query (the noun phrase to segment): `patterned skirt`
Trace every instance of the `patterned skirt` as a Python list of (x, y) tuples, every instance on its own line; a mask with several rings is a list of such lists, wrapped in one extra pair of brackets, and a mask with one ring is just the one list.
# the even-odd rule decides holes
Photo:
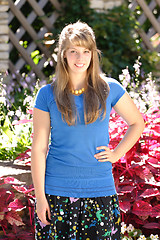
[(62, 240), (121, 240), (121, 229), (120, 216), (119, 205), (117, 195), (115, 195), (104, 197), (84, 198), (62, 197), (63, 196), (46, 195), (48, 200), (51, 212), (51, 221), (50, 225), (44, 225), (39, 219), (36, 213), (36, 205), (35, 208), (35, 239), (38, 240), (48, 239), (51, 240), (53, 239)]

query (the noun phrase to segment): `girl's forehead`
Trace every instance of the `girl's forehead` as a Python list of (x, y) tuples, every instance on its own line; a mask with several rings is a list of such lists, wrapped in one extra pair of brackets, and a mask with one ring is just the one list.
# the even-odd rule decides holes
[(93, 48), (94, 44), (92, 40), (91, 39), (87, 39), (80, 37), (82, 38), (78, 37), (74, 37), (74, 38), (67, 39), (65, 43), (65, 48), (67, 49), (72, 47), (73, 49), (73, 47), (76, 48), (81, 47), (86, 49), (90, 49), (91, 50)]
[(84, 46), (81, 46), (70, 44), (69, 43), (68, 49), (75, 49), (79, 50), (88, 49)]

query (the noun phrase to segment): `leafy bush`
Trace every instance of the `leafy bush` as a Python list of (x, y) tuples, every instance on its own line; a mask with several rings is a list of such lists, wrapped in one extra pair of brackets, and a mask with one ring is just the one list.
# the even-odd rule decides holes
[[(26, 186), (22, 184), (25, 184), (21, 182), (14, 178), (10, 177), (5, 177), (7, 178), (0, 178), (0, 196), (1, 200), (0, 209), (0, 229), (3, 230), (3, 235), (0, 239), (7, 240), (34, 240), (34, 229), (33, 225), (34, 213), (33, 208), (34, 210), (34, 195), (32, 194), (33, 188), (33, 186)], [(17, 195), (18, 193), (18, 197), (16, 197)]]
[[(145, 81), (141, 83), (139, 82), (139, 78), (141, 78), (141, 65), (140, 58), (137, 59), (133, 67), (135, 69), (135, 73), (131, 75), (128, 67), (122, 71), (122, 73), (119, 77), (124, 87), (128, 89), (130, 95), (133, 99), (135, 103), (142, 113), (146, 124), (145, 129), (139, 140), (131, 150), (118, 162), (114, 166), (113, 170), (120, 201), (120, 206), (122, 213), (122, 220), (129, 224), (133, 223), (134, 227), (142, 230), (143, 234), (148, 234), (146, 235), (159, 233), (160, 225), (160, 186), (159, 182), (160, 178), (160, 123), (160, 110), (159, 105), (160, 101), (160, 97), (151, 73), (150, 73)], [(110, 143), (113, 148), (117, 145), (126, 131), (126, 125), (118, 115), (113, 115), (111, 121), (116, 122), (116, 124), (111, 126), (111, 138), (113, 138)]]
[(43, 81), (38, 86), (38, 80), (36, 86), (33, 82), (32, 76), (28, 75), (24, 76), (25, 77), (19, 86), (17, 86), (14, 78), (9, 87), (6, 83), (6, 79), (8, 76), (1, 75), (1, 79), (3, 80), (0, 85), (0, 125), (1, 123), (0, 132), (0, 159), (3, 160), (7, 159), (11, 160), (15, 160), (18, 155), (28, 149), (31, 145), (32, 123), (32, 113), (31, 108), (33, 107), (34, 99), (35, 95), (39, 88), (41, 86), (47, 82)]
[[(160, 163), (160, 155), (159, 151), (160, 147), (160, 123), (156, 120), (160, 118), (160, 112), (158, 108), (152, 108), (154, 109), (149, 109), (147, 113), (143, 115), (146, 123), (146, 127), (141, 137), (134, 147), (122, 158), (118, 162), (113, 165), (113, 172), (117, 191), (119, 198), (122, 220), (127, 225), (132, 224), (136, 230), (133, 233), (137, 232), (133, 239), (145, 239), (150, 240), (159, 238), (148, 238), (151, 234), (159, 234), (160, 222)], [(33, 235), (33, 205), (34, 197), (29, 194), (33, 190), (32, 186), (23, 186), (23, 184), (12, 178), (1, 178), (1, 186), (3, 183), (3, 188), (0, 188), (0, 193), (2, 204), (1, 203), (2, 208), (0, 211), (2, 215), (1, 222), (0, 222), (6, 237), (12, 237), (13, 233), (17, 238), (14, 239), (25, 239), (26, 228), (29, 229), (27, 239), (32, 239)], [(110, 123), (110, 147), (113, 148), (117, 145), (127, 130), (127, 126), (119, 116), (112, 111)], [(16, 163), (23, 162), (24, 165), (30, 165), (30, 148), (26, 151), (21, 153), (16, 159)], [(12, 188), (19, 192), (24, 193), (23, 198), (19, 200), (14, 198), (14, 194), (12, 192)], [(124, 234), (124, 239), (132, 239), (133, 235), (131, 230), (128, 234), (127, 230)], [(26, 212), (31, 211), (26, 215), (23, 214), (24, 211), (23, 206), (26, 206)], [(5, 184), (11, 184), (8, 189)], [(20, 211), (20, 216), (18, 216), (18, 208)], [(27, 222), (26, 216), (30, 220), (30, 222)], [(145, 234), (146, 238), (140, 238), (144, 235)], [(22, 124), (22, 121), (17, 123)], [(29, 200), (30, 205), (27, 204)]]
[[(7, 159), (11, 160), (15, 160), (16, 157), (21, 153), (28, 149), (29, 146), (31, 146), (31, 141), (32, 125), (32, 121), (30, 118), (30, 114), (28, 114), (28, 119), (19, 120), (21, 124), (15, 120), (11, 125), (11, 122), (9, 118), (10, 117), (6, 115), (5, 119), (1, 125), (0, 132), (0, 149), (1, 147), (0, 155), (0, 159), (3, 160)], [(23, 115), (22, 113), (21, 118), (24, 118), (24, 114)], [(8, 112), (8, 115), (12, 113), (10, 112)], [(23, 126), (22, 124), (23, 122)]]
[[(160, 123), (156, 120), (160, 118), (160, 110), (156, 108), (153, 108), (143, 115), (146, 125), (145, 129), (141, 137), (137, 142), (133, 148), (118, 162), (113, 166), (113, 171), (117, 192), (119, 196), (120, 206), (121, 211), (122, 215), (122, 220), (127, 224), (132, 223), (135, 228), (140, 228), (142, 232), (148, 235), (152, 233), (157, 234), (159, 233), (160, 223), (160, 151), (159, 153), (160, 145)], [(113, 113), (111, 117), (110, 130), (110, 134), (111, 138), (110, 145), (113, 149), (118, 144), (122, 137), (125, 133), (127, 129), (126, 125), (123, 121), (118, 115)]]
[[(160, 59), (157, 53), (151, 53), (143, 48), (141, 44), (141, 41), (136, 33), (136, 28), (139, 27), (133, 13), (128, 9), (128, 4), (124, 4), (118, 7), (114, 7), (114, 8), (105, 12), (97, 12), (89, 7), (89, 1), (81, 0), (83, 1), (78, 1), (72, 0), (68, 2), (68, 0), (62, 0), (63, 4), (61, 8), (60, 15), (54, 24), (53, 35), (54, 40), (57, 40), (58, 36), (62, 29), (66, 24), (72, 23), (78, 20), (86, 22), (94, 29), (96, 37), (98, 48), (101, 50), (103, 58), (102, 59), (102, 66), (103, 70), (106, 74), (118, 79), (118, 75), (120, 74), (121, 70), (127, 66), (134, 72), (133, 65), (134, 62), (140, 55), (143, 65), (144, 72), (149, 72), (155, 70), (155, 65)], [(51, 47), (52, 51), (56, 50), (56, 41)]]

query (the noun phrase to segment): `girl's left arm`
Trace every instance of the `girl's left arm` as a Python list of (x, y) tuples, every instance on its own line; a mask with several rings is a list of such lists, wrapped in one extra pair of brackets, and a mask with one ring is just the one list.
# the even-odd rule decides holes
[(105, 150), (101, 152), (94, 155), (96, 159), (100, 161), (101, 162), (109, 161), (113, 163), (119, 160), (124, 154), (130, 150), (137, 141), (139, 138), (144, 129), (145, 125), (143, 118), (133, 101), (128, 94), (129, 93), (125, 93), (116, 104), (113, 109), (125, 120), (129, 127), (126, 133), (121, 141), (114, 150), (110, 150), (107, 146), (100, 146), (96, 149), (99, 150)]

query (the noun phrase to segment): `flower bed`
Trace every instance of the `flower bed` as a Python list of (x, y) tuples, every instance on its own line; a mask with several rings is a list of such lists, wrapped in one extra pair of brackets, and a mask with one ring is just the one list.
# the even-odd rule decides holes
[[(122, 228), (123, 240), (129, 239), (139, 240), (144, 239), (148, 240), (159, 239), (160, 225), (160, 121), (159, 96), (153, 83), (151, 74), (147, 77), (146, 82), (139, 86), (138, 79), (140, 76), (140, 63), (137, 59), (135, 66), (135, 76), (130, 76), (128, 68), (124, 69), (120, 77), (123, 84), (127, 88), (143, 115), (146, 125), (144, 132), (133, 148), (123, 157), (119, 161), (113, 165), (113, 172), (117, 191), (119, 198), (122, 220)], [(13, 178), (0, 178), (0, 195), (1, 199), (0, 210), (0, 239), (18, 239), (22, 240), (25, 239), (29, 240), (34, 239), (33, 214), (34, 199), (33, 190), (33, 186), (27, 186), (23, 183)], [(1, 96), (0, 115), (2, 124), (0, 138), (1, 151), (0, 156), (1, 159), (9, 159), (17, 163), (30, 166), (30, 160), (32, 129), (32, 111), (29, 107), (33, 104), (33, 97), (27, 95), (23, 102), (25, 106), (25, 112), (21, 109), (7, 107), (7, 101), (5, 101), (5, 96)], [(121, 118), (113, 111), (110, 120), (110, 147), (113, 148), (118, 144), (127, 130), (127, 126)]]
[(122, 240), (135, 240), (133, 239), (142, 240), (159, 240), (159, 238), (158, 234), (154, 235), (152, 233), (149, 237), (145, 237), (145, 235), (143, 235), (141, 230), (139, 229), (135, 229), (133, 225), (131, 224), (130, 224), (127, 226), (123, 221), (121, 225)]
[(0, 197), (1, 201), (0, 208), (0, 239), (7, 240), (34, 240), (34, 225), (33, 221), (34, 217), (33, 215), (34, 199), (33, 191), (34, 189), (32, 185), (30, 186), (25, 186), (23, 182), (21, 182), (16, 179), (12, 177), (8, 177), (4, 178), (0, 178)]
[[(145, 129), (141, 137), (137, 142), (133, 148), (113, 166), (113, 172), (115, 180), (117, 192), (119, 197), (120, 207), (121, 211), (122, 219), (128, 225), (132, 223), (135, 228), (140, 228), (144, 234), (145, 233), (147, 237), (151, 234), (158, 234), (160, 227), (160, 130), (160, 112), (158, 108), (150, 110), (147, 113), (143, 115), (146, 123)], [(111, 138), (110, 145), (114, 148), (119, 142), (126, 131), (126, 125), (118, 115), (113, 114), (111, 118), (110, 131)]]

